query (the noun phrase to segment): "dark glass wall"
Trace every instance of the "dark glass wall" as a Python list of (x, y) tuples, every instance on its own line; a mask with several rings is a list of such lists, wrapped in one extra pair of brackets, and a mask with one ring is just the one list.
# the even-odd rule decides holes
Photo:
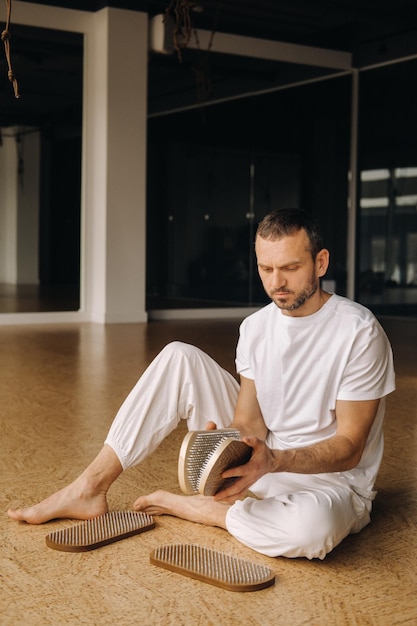
[(417, 61), (413, 60), (362, 73), (360, 80), (360, 106), (359, 111), (360, 129), (359, 156), (360, 181), (359, 231), (358, 236), (359, 246), (357, 298), (377, 313), (399, 315), (417, 315), (417, 118)]
[(349, 159), (351, 82), (349, 77), (340, 77), (310, 85), (150, 119), (148, 129), (148, 200), (147, 271), (148, 309), (223, 306), (253, 306), (266, 301), (259, 282), (253, 252), (254, 232), (259, 221), (268, 211), (281, 206), (299, 206), (310, 212), (321, 222), (332, 257), (328, 278), (335, 280), (337, 291), (344, 294), (346, 285), (346, 234), (347, 174)]

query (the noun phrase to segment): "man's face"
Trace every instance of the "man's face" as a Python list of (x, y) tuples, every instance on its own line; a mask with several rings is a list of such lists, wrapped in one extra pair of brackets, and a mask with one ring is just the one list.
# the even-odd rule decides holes
[(258, 236), (255, 245), (259, 274), (265, 291), (273, 301), (286, 315), (297, 316), (309, 315), (317, 311), (321, 305), (321, 293), (319, 287), (319, 278), (325, 274), (328, 264), (328, 250), (321, 250), (314, 261), (312, 257), (306, 232), (302, 229), (294, 235), (283, 237), (277, 240), (266, 240)]

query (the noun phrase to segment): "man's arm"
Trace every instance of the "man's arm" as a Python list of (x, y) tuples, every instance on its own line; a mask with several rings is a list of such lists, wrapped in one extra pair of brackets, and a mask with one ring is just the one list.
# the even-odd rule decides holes
[(230, 487), (216, 495), (216, 499), (233, 501), (239, 497), (257, 480), (266, 473), (275, 472), (289, 472), (311, 474), (329, 472), (346, 471), (356, 466), (359, 462), (366, 444), (367, 439), (378, 409), (379, 400), (368, 401), (337, 401), (336, 406), (337, 432), (331, 438), (309, 446), (284, 450), (270, 449), (260, 437), (245, 437), (245, 441), (254, 449), (250, 460), (246, 465), (226, 471), (223, 477), (240, 476), (239, 480)]
[(258, 403), (255, 384), (253, 380), (240, 376), (240, 389), (236, 405), (233, 421), (231, 426), (240, 430), (242, 436), (247, 437), (253, 436), (265, 441), (268, 431), (264, 422), (260, 407)]

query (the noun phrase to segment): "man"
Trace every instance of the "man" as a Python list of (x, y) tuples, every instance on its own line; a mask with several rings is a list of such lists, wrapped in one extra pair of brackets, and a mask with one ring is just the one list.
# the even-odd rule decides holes
[(152, 362), (120, 408), (103, 447), (94, 461), (73, 483), (33, 507), (8, 511), (11, 518), (37, 524), (58, 517), (85, 519), (107, 512), (106, 491), (123, 470), (140, 462), (185, 418), (190, 430), (233, 426), (240, 430), (245, 442), (254, 450), (247, 464), (224, 472), (224, 477), (239, 477), (236, 482), (213, 497), (179, 495), (161, 491), (136, 499), (134, 509), (152, 514), (170, 514), (198, 523), (223, 527), (243, 543), (268, 556), (322, 558), (350, 533), (359, 532), (370, 520), (375, 480), (382, 456), (385, 396), (395, 389), (391, 349), (388, 340), (374, 316), (361, 305), (322, 290), (319, 282), (328, 269), (329, 257), (315, 222), (305, 213), (297, 209), (280, 209), (265, 217), (258, 227), (255, 246), (260, 278), (272, 302), (243, 321), (235, 357), (241, 385), (200, 349), (178, 342), (170, 343)]

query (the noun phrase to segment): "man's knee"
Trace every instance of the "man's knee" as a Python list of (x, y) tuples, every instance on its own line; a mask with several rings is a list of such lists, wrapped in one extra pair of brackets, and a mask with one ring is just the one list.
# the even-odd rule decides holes
[(187, 346), (187, 344), (177, 340), (170, 342), (164, 346), (160, 353), (168, 356), (171, 355), (175, 355), (180, 354), (180, 353), (183, 349), (184, 346)]
[(160, 355), (169, 358), (189, 358), (196, 354), (200, 352), (198, 348), (190, 344), (176, 340), (165, 345), (165, 347), (161, 350)]
[(279, 499), (273, 498), (257, 501), (250, 498), (235, 504), (229, 511), (227, 519), (228, 530), (238, 539), (255, 550), (272, 557), (283, 556), (290, 558), (305, 557), (309, 559), (317, 558), (322, 559), (350, 532), (355, 520), (350, 507), (340, 500), (333, 500), (326, 495), (305, 492)]
[(307, 515), (301, 511), (292, 520), (291, 527), (287, 532), (286, 541), (280, 546), (280, 556), (284, 556), (290, 558), (304, 557), (310, 559), (318, 558), (322, 559), (344, 538), (345, 534), (343, 532), (341, 537), (337, 522), (334, 518), (331, 511), (325, 508), (311, 512)]

